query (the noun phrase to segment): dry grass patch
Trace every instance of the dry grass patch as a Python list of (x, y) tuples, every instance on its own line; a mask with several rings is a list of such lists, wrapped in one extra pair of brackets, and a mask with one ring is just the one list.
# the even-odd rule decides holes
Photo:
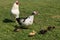
[(60, 15), (55, 15), (53, 16), (51, 17), (53, 18), (60, 18)]

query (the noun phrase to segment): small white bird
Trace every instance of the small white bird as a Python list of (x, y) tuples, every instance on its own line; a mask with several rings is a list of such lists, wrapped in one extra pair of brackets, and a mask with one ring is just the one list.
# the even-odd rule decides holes
[(32, 25), (34, 20), (34, 15), (38, 14), (37, 13), (36, 11), (32, 11), (34, 12), (29, 16), (25, 18), (16, 18), (17, 21), (20, 25), (25, 26)]
[(16, 1), (13, 5), (11, 10), (11, 14), (12, 20), (18, 18), (19, 18), (19, 12), (20, 14), (19, 9), (19, 4), (18, 0), (16, 0)]

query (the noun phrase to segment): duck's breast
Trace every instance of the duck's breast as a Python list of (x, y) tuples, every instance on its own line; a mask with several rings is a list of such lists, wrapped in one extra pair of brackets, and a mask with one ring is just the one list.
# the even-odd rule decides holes
[(12, 13), (15, 14), (19, 14), (19, 6), (15, 4), (14, 4), (11, 10)]

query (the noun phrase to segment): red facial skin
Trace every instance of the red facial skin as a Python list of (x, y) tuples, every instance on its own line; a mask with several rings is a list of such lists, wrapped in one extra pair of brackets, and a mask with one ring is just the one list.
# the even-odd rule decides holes
[(16, 2), (17, 5), (20, 3)]

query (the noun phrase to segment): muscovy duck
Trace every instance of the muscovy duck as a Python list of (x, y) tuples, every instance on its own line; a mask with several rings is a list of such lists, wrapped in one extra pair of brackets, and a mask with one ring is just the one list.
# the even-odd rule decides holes
[(25, 18), (16, 18), (17, 21), (19, 25), (25, 26), (32, 25), (34, 20), (34, 15), (38, 14), (37, 11), (33, 11), (31, 15)]
[(19, 10), (19, 4), (18, 0), (16, 0), (16, 1), (13, 5), (11, 11), (11, 16), (12, 20), (18, 18), (19, 16), (20, 11)]

